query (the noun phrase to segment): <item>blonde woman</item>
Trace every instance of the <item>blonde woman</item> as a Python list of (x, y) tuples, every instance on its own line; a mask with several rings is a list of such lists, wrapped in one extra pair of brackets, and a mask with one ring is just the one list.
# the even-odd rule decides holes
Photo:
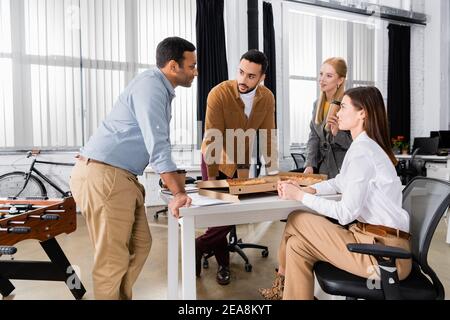
[(315, 103), (313, 110), (313, 117), (310, 126), (311, 131), (307, 145), (307, 153), (304, 173), (317, 173), (326, 174), (329, 178), (333, 178), (339, 173), (345, 154), (349, 147), (352, 141), (351, 136), (348, 131), (343, 131), (339, 130), (336, 117), (334, 111), (338, 109), (344, 93), (347, 73), (347, 66), (344, 59), (335, 57), (325, 60), (321, 67), (319, 79), (320, 93), (319, 99)]

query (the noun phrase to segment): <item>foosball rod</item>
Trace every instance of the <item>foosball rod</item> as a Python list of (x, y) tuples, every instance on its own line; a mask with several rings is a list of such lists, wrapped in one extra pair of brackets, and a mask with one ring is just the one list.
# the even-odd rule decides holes
[(18, 234), (25, 234), (30, 233), (31, 229), (30, 227), (8, 227), (4, 228), (0, 227), (0, 232), (4, 232)]
[(0, 246), (0, 256), (3, 255), (12, 255), (16, 253), (17, 252), (17, 248), (10, 246)]

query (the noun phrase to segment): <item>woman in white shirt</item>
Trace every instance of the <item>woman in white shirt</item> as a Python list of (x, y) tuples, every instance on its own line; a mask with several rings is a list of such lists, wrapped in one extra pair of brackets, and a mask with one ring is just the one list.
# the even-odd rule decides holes
[[(348, 252), (346, 245), (350, 243), (374, 243), (397, 247), (410, 251), (409, 236), (409, 215), (402, 207), (402, 186), (394, 166), (397, 162), (391, 149), (387, 116), (382, 96), (378, 89), (373, 87), (361, 87), (348, 90), (342, 100), (341, 109), (337, 115), (337, 123), (340, 130), (350, 130), (353, 142), (346, 154), (340, 174), (333, 179), (320, 183), (308, 188), (301, 188), (292, 181), (279, 183), (278, 192), (281, 199), (301, 201), (305, 205), (321, 215), (297, 211), (290, 214), (279, 249), (279, 268), (272, 288), (260, 289), (260, 293), (267, 299), (314, 299), (314, 282), (313, 265), (319, 261), (326, 261), (343, 270), (368, 279), (374, 272), (377, 262), (372, 256)], [(411, 269), (411, 260), (401, 260), (397, 259), (397, 269), (400, 281), (408, 276)], [(316, 196), (341, 193), (343, 198), (339, 201), (328, 200)], [(338, 220), (339, 224), (332, 223), (326, 217)], [(352, 223), (348, 229), (342, 226)], [(336, 125), (332, 118), (330, 125)]]

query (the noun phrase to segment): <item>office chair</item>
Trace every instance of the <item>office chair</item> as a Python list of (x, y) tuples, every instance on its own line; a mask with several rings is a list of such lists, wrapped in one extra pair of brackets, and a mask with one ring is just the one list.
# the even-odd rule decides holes
[(294, 161), (296, 168), (295, 170), (292, 170), (292, 172), (303, 172), (304, 170), (304, 165), (306, 160), (304, 155), (300, 153), (291, 153), (291, 155)]
[[(381, 283), (380, 288), (369, 289), (367, 285), (367, 279), (359, 277), (339, 269), (326, 262), (319, 262), (315, 264), (314, 271), (322, 290), (331, 295), (344, 296), (349, 300), (359, 299), (385, 300), (396, 300), (400, 299), (415, 300), (442, 300), (445, 296), (443, 285), (428, 263), (428, 252), (433, 235), (438, 224), (450, 204), (450, 183), (440, 180), (422, 177), (417, 177), (408, 184), (403, 191), (403, 207), (410, 215), (411, 253), (401, 249), (373, 244), (347, 244), (348, 251), (357, 253), (374, 255), (380, 265)], [(412, 258), (412, 271), (406, 279), (399, 282), (394, 260)], [(391, 274), (387, 269), (393, 267), (394, 269)]]
[[(252, 271), (252, 264), (250, 264), (249, 259), (243, 251), (243, 249), (249, 248), (258, 249), (262, 250), (261, 254), (264, 258), (268, 257), (269, 253), (268, 247), (256, 244), (247, 243), (243, 243), (241, 239), (238, 239), (236, 231), (236, 227), (235, 224), (229, 234), (229, 238), (228, 249), (230, 253), (234, 252), (238, 253), (245, 262), (245, 271), (250, 272)], [(203, 268), (206, 269), (209, 267), (208, 259), (214, 255), (214, 252), (210, 252), (210, 253), (204, 256), (203, 264)]]
[(416, 159), (416, 156), (420, 153), (420, 148), (416, 148), (411, 155), (411, 159), (407, 160), (400, 160), (396, 167), (397, 173), (400, 178), (403, 185), (407, 185), (412, 179), (418, 176), (426, 176), (425, 161), (420, 159)]

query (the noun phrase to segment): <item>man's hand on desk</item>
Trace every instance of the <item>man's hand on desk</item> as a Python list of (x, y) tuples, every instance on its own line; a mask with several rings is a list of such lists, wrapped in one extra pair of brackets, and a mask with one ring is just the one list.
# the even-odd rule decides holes
[(191, 204), (192, 200), (186, 193), (180, 192), (175, 195), (173, 199), (169, 202), (168, 206), (172, 214), (175, 218), (179, 218), (179, 209), (182, 207), (189, 207)]

